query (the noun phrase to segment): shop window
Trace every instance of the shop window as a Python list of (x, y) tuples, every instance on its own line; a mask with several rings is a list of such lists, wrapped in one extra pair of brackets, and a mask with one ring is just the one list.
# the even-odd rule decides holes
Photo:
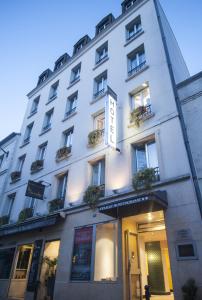
[(91, 226), (92, 227), (87, 227), (79, 228), (75, 230), (74, 244), (72, 260), (71, 276), (71, 280), (74, 281), (90, 281), (91, 277), (91, 271), (92, 249), (92, 243), (93, 227)]
[(0, 279), (9, 279), (13, 262), (15, 252), (15, 248), (11, 248), (7, 249), (4, 249), (0, 250)]
[(94, 279), (96, 281), (116, 281), (117, 277), (117, 223), (108, 223), (104, 224), (100, 224), (96, 226), (96, 234), (95, 255)]
[(194, 242), (192, 240), (191, 242), (187, 242), (179, 243), (176, 245), (177, 256), (178, 260), (188, 260), (197, 259), (196, 246)]
[(139, 107), (146, 107), (150, 106), (151, 103), (150, 98), (150, 90), (148, 86), (143, 89), (140, 90), (140, 91), (133, 94), (131, 94), (131, 103), (132, 109), (135, 109)]

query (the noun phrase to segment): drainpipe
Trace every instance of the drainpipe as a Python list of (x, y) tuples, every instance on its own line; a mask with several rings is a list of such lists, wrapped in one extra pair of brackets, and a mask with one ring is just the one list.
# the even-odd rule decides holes
[(157, 17), (160, 29), (162, 40), (164, 47), (166, 58), (167, 63), (171, 80), (171, 82), (173, 89), (176, 104), (180, 122), (183, 136), (189, 162), (192, 177), (196, 194), (198, 202), (200, 213), (202, 218), (202, 197), (198, 182), (197, 175), (193, 159), (189, 142), (185, 123), (184, 118), (182, 111), (182, 109), (179, 98), (175, 80), (171, 62), (167, 44), (160, 15), (158, 6), (157, 1), (159, 0), (154, 0), (155, 10), (156, 8)]

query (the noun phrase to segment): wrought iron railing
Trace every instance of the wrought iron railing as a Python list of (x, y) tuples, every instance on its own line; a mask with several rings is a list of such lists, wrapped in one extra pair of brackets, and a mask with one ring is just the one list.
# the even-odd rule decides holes
[(99, 91), (94, 94), (94, 98), (96, 98), (100, 96), (105, 94), (106, 90), (104, 87), (103, 89)]
[(134, 38), (134, 37), (139, 35), (143, 30), (141, 27), (140, 29), (135, 32), (131, 35), (127, 37), (127, 41), (128, 41)]
[(136, 67), (132, 69), (129, 71), (128, 70), (128, 75), (129, 77), (138, 72), (144, 68), (146, 64), (146, 61), (143, 62)]
[(104, 60), (108, 57), (108, 54), (105, 54), (103, 57), (99, 58), (96, 62), (96, 64), (98, 64)]
[(76, 111), (76, 107), (73, 108), (69, 110), (65, 113), (65, 117), (67, 117), (74, 113)]

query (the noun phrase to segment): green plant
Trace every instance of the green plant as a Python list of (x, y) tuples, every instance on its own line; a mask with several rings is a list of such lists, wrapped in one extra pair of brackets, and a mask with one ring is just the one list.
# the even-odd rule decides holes
[(152, 183), (153, 182), (156, 180), (155, 169), (153, 168), (148, 168), (137, 172), (133, 177), (132, 183), (134, 188), (136, 191), (140, 189), (140, 188), (151, 189)]
[(131, 112), (130, 117), (130, 119), (133, 124), (134, 122), (137, 127), (141, 126), (140, 125), (141, 117), (146, 111), (146, 107), (144, 106), (140, 106), (136, 108)]
[(62, 199), (58, 198), (55, 199), (49, 202), (49, 211), (50, 213), (58, 210), (63, 208), (64, 204), (64, 201)]
[(44, 161), (42, 160), (37, 160), (33, 162), (31, 166), (31, 171), (36, 171), (41, 169), (42, 167), (43, 169), (43, 165)]
[(10, 176), (11, 176), (11, 180), (14, 181), (18, 180), (21, 176), (21, 172), (19, 171), (16, 171), (12, 172)]
[(31, 208), (27, 208), (23, 209), (20, 213), (18, 218), (18, 222), (23, 222), (27, 219), (32, 217), (33, 215), (33, 209)]
[(103, 134), (103, 130), (97, 129), (93, 131), (88, 134), (88, 145), (91, 146), (95, 146), (101, 142), (101, 139)]
[(97, 206), (99, 198), (102, 196), (102, 191), (100, 187), (99, 186), (91, 185), (93, 186), (89, 186), (85, 192), (83, 200), (91, 209), (95, 210)]
[(197, 287), (194, 279), (190, 278), (192, 279), (187, 280), (187, 281), (183, 287), (182, 288), (182, 289), (184, 300), (195, 300), (196, 298), (198, 288)]
[(1, 216), (0, 219), (0, 227), (9, 223), (9, 216), (7, 215), (3, 215), (5, 216)]
[(67, 147), (65, 146), (59, 149), (58, 150), (56, 154), (56, 159), (60, 159), (65, 158), (69, 155), (68, 154), (72, 153), (71, 152), (71, 147)]
[(50, 276), (55, 273), (55, 267), (56, 269), (58, 259), (57, 258), (51, 259), (50, 257), (46, 256), (43, 258), (43, 262), (48, 265), (47, 275)]

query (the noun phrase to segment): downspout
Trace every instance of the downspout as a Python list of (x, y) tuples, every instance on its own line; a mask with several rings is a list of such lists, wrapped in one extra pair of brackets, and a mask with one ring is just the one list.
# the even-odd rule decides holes
[(182, 109), (179, 98), (173, 71), (171, 61), (165, 36), (161, 19), (157, 2), (159, 0), (154, 0), (154, 3), (161, 34), (163, 44), (165, 52), (167, 64), (168, 65), (169, 73), (170, 76), (176, 103), (177, 109), (179, 115), (180, 123), (184, 140), (186, 150), (190, 166), (191, 173), (197, 198), (199, 206), (200, 213), (202, 218), (202, 197), (201, 192), (199, 187), (197, 175), (193, 159), (189, 142), (185, 123), (184, 118), (182, 111)]

